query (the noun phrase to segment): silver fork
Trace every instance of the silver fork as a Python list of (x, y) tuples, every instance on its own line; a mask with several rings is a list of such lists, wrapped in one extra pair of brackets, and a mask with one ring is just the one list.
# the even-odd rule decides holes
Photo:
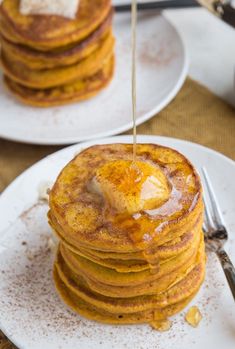
[(204, 177), (205, 186), (208, 196), (204, 195), (205, 214), (205, 218), (203, 227), (206, 246), (211, 251), (215, 252), (220, 262), (226, 277), (232, 293), (234, 299), (235, 301), (235, 269), (228, 255), (224, 249), (224, 245), (228, 239), (228, 233), (225, 227), (224, 222), (211, 182), (207, 172), (205, 168), (202, 168), (203, 177)]

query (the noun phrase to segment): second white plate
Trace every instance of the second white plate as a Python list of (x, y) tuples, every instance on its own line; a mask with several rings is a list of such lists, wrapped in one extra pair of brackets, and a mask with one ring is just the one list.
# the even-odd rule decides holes
[[(105, 137), (123, 132), (132, 127), (131, 108), (131, 51), (130, 14), (116, 14), (114, 21), (114, 29), (116, 40), (116, 69), (113, 81), (103, 92), (93, 99), (76, 104), (60, 107), (49, 108), (45, 109), (28, 107), (20, 104), (5, 90), (0, 75), (0, 137), (22, 142), (40, 144), (69, 144), (95, 138)], [(138, 25), (137, 72), (137, 89), (138, 111), (137, 124), (141, 124), (165, 107), (173, 98), (181, 87), (185, 79), (187, 71), (187, 61), (184, 46), (179, 35), (173, 26), (160, 14), (147, 12), (139, 14)]]

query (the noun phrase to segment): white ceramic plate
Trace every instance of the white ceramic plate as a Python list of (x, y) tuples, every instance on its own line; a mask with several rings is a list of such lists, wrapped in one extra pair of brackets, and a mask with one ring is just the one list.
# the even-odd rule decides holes
[[(116, 69), (114, 78), (111, 84), (97, 96), (91, 100), (66, 106), (43, 109), (25, 106), (20, 104), (5, 90), (0, 75), (0, 137), (27, 143), (44, 144), (69, 144), (96, 138), (104, 137), (120, 133), (132, 127), (131, 106), (131, 57), (130, 14), (116, 14), (114, 22), (114, 28), (116, 40)], [(158, 112), (170, 102), (180, 89), (185, 79), (188, 66), (184, 46), (180, 37), (173, 26), (161, 15), (147, 13), (140, 14), (138, 22), (137, 87), (138, 113), (137, 124), (141, 124)]]
[[(234, 302), (219, 263), (214, 255), (208, 255), (207, 273), (206, 280), (201, 290), (191, 304), (198, 305), (203, 315), (203, 319), (198, 328), (191, 328), (183, 319), (184, 311), (173, 318), (174, 325), (169, 332), (160, 333), (151, 329), (149, 325), (127, 326), (110, 326), (89, 321), (73, 313), (62, 303), (54, 289), (51, 272), (53, 253), (48, 249), (47, 240), (50, 234), (46, 216), (47, 206), (38, 200), (38, 188), (43, 181), (54, 181), (60, 170), (78, 152), (85, 147), (98, 143), (131, 142), (131, 136), (121, 136), (73, 146), (58, 152), (42, 160), (16, 179), (0, 197), (0, 210), (1, 214), (0, 231), (2, 250), (0, 254), (0, 327), (20, 349), (69, 349), (73, 348), (86, 349), (179, 349), (219, 349), (223, 348), (234, 349), (235, 331), (235, 313)], [(204, 147), (184, 141), (169, 138), (149, 136), (139, 136), (139, 142), (163, 144), (177, 149), (187, 156), (196, 166), (200, 170), (201, 166), (206, 166), (219, 200), (230, 235), (226, 248), (235, 264), (235, 221), (234, 217), (235, 207), (235, 163), (222, 155)]]

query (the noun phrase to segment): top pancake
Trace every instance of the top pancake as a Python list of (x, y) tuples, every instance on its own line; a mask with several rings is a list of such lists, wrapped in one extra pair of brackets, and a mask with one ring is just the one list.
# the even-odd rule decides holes
[(38, 15), (28, 15), (30, 16), (21, 15), (19, 11), (19, 0), (4, 0), (0, 8), (0, 31), (9, 41), (29, 46), (39, 50), (49, 50), (63, 46), (81, 41), (90, 34), (104, 21), (111, 9), (111, 4), (110, 0), (80, 0), (79, 8), (75, 19), (73, 20), (58, 16)]
[(189, 231), (202, 212), (203, 207), (200, 182), (197, 174), (190, 162), (182, 155), (176, 151), (165, 147), (149, 144), (137, 144), (137, 160), (147, 162), (162, 169), (172, 185), (171, 195), (168, 201), (156, 210), (142, 211), (139, 216), (134, 215), (116, 214), (107, 210), (101, 196), (89, 190), (89, 184), (98, 168), (109, 161), (121, 159), (126, 160), (132, 160), (132, 144), (113, 144), (111, 145), (99, 145), (86, 149), (77, 156), (63, 169), (50, 193), (50, 208), (49, 219), (52, 226), (64, 240), (78, 248), (82, 246), (100, 251), (129, 252), (142, 251), (148, 248), (153, 242), (159, 245)]

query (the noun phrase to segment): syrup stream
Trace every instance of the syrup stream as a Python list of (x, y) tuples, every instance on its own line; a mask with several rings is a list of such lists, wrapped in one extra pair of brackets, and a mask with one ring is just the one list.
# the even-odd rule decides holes
[(137, 137), (136, 126), (136, 33), (137, 13), (137, 2), (136, 0), (132, 0), (132, 51), (132, 108), (133, 128), (133, 162), (137, 161), (136, 160)]
[[(133, 163), (134, 165), (136, 161), (137, 147), (137, 140), (136, 119), (136, 67), (136, 36), (137, 14), (137, 2), (136, 0), (132, 0), (131, 22), (132, 30), (132, 107), (133, 129)], [(148, 254), (148, 249), (147, 251), (143, 251), (143, 255), (146, 261), (149, 265), (151, 273), (155, 273), (158, 268), (156, 265), (151, 263), (150, 257)]]
[[(132, 25), (132, 79), (132, 107), (133, 129), (133, 163), (134, 165), (136, 161), (137, 149), (137, 140), (136, 119), (136, 107), (137, 103), (136, 99), (136, 38), (137, 16), (137, 0), (132, 0), (132, 15), (131, 13), (132, 21), (131, 19)], [(149, 265), (150, 271), (150, 273), (154, 274), (158, 269), (159, 267), (158, 262), (156, 265), (156, 261), (152, 261), (151, 258), (151, 251), (150, 249), (146, 249), (146, 250), (142, 252), (144, 258)], [(136, 241), (132, 240), (138, 245)]]

